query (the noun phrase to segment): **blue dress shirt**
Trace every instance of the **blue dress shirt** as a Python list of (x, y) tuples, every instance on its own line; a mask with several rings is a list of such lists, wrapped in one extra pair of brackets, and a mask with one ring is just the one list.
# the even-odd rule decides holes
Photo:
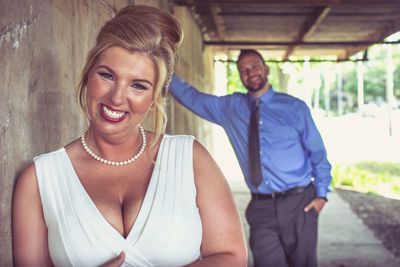
[(327, 159), (326, 150), (318, 130), (313, 120), (309, 109), (303, 101), (292, 96), (274, 91), (272, 87), (260, 97), (260, 118), (259, 122), (260, 154), (263, 181), (257, 188), (251, 184), (249, 175), (248, 148), (248, 131), (253, 103), (255, 98), (249, 94), (237, 93), (220, 97), (199, 92), (198, 90), (174, 75), (170, 85), (170, 91), (177, 101), (201, 117), (219, 125), (223, 127), (233, 147), (248, 186), (252, 192), (270, 194), (268, 193), (285, 191), (292, 188), (307, 186), (312, 180), (318, 197), (326, 198), (331, 180), (331, 166)]

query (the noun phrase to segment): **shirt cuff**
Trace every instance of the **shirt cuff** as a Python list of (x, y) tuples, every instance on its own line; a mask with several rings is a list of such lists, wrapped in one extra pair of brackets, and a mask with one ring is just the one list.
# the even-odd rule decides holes
[(328, 192), (329, 192), (331, 191), (327, 188), (323, 187), (319, 186), (321, 187), (315, 187), (316, 189), (316, 197), (318, 198), (322, 198), (326, 200), (327, 200), (327, 196)]

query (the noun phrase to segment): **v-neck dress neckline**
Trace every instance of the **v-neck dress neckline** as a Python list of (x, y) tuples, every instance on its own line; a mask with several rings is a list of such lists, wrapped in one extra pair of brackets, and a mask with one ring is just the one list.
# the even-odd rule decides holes
[(196, 200), (196, 188), (194, 180), (193, 163), (193, 136), (176, 136), (164, 135), (161, 141), (153, 171), (142, 204), (135, 220), (129, 232), (125, 238), (106, 220), (90, 197), (80, 180), (65, 149), (61, 148), (56, 151), (38, 156), (34, 160), (39, 189), (45, 222), (48, 230), (48, 245), (51, 258), (55, 266), (98, 266), (116, 257), (121, 251), (125, 251), (126, 257), (123, 266), (145, 267), (149, 266), (182, 266), (192, 263), (200, 258), (200, 250), (202, 238), (202, 224)]
[[(135, 240), (130, 239), (131, 233), (134, 232), (137, 227), (135, 227), (137, 221), (143, 223), (142, 215), (147, 213), (150, 206), (146, 204), (150, 200), (148, 190), (154, 187), (153, 182), (154, 170), (159, 164), (159, 154), (164, 142), (164, 135), (161, 140), (159, 149), (156, 156), (156, 160), (150, 179), (145, 195), (138, 213), (134, 222), (126, 237), (120, 234), (117, 229), (115, 229), (103, 215), (98, 208), (83, 185), (79, 177), (76, 172), (71, 160), (65, 148), (59, 149), (64, 152), (65, 160), (67, 167), (73, 174), (71, 178), (75, 179), (78, 188), (81, 192), (83, 198), (91, 208), (90, 211), (92, 211), (94, 216), (99, 222), (109, 226), (115, 231), (115, 233), (125, 240), (129, 240), (134, 243)], [(136, 234), (136, 239), (138, 236)]]

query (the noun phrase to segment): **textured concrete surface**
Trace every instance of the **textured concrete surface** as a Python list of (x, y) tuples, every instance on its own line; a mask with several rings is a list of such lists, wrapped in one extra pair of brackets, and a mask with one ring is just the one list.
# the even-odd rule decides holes
[[(87, 52), (94, 43), (96, 34), (102, 25), (120, 9), (129, 4), (143, 4), (160, 7), (171, 12), (176, 12), (185, 29), (185, 47), (181, 57), (186, 73), (183, 78), (197, 85), (212, 89), (205, 77), (212, 77), (205, 72), (212, 71), (210, 54), (202, 50), (201, 33), (190, 14), (184, 7), (173, 8), (172, 1), (164, 0), (135, 1), (127, 0), (0, 0), (0, 72), (2, 80), (0, 84), (0, 258), (0, 266), (12, 266), (11, 207), (12, 193), (18, 173), (37, 155), (54, 150), (77, 138), (86, 124), (75, 101), (75, 90)], [(192, 133), (207, 145), (210, 139), (200, 120), (181, 107), (176, 107), (176, 103), (170, 96), (166, 101), (169, 120), (168, 133)], [(150, 127), (148, 120), (144, 125)]]
[[(319, 224), (318, 251), (318, 261), (319, 267), (369, 267), (382, 266), (393, 267), (400, 266), (400, 261), (391, 254), (373, 234), (351, 210), (349, 206), (338, 194), (333, 191), (329, 195), (329, 202), (324, 208), (320, 215)], [(250, 199), (250, 193), (243, 181), (234, 180), (229, 182), (242, 219), (246, 237), (248, 237), (249, 228), (244, 215), (245, 210)], [(254, 263), (249, 249), (249, 255), (248, 266), (252, 267)]]
[(11, 205), (12, 193), (16, 177), (19, 171), (28, 164), (35, 155), (58, 148), (77, 136), (83, 127), (84, 121), (80, 118), (79, 110), (74, 103), (75, 90), (87, 49), (94, 43), (95, 33), (113, 14), (111, 7), (103, 1), (67, 1), (1, 0), (0, 5), (0, 71), (2, 79), (0, 86), (0, 197), (1, 208), (0, 215), (0, 266), (11, 266)]
[[(203, 45), (201, 32), (188, 9), (184, 7), (175, 6), (173, 12), (180, 22), (184, 32), (184, 40), (181, 48), (180, 59), (176, 67), (176, 73), (183, 79), (196, 87), (203, 92), (210, 93), (214, 92), (214, 87), (212, 78), (214, 75), (214, 68), (212, 52), (211, 48), (204, 48)], [(193, 134), (210, 150), (212, 146), (212, 124), (194, 114), (175, 101), (169, 96), (168, 102), (169, 122), (167, 130), (168, 132), (180, 134)]]

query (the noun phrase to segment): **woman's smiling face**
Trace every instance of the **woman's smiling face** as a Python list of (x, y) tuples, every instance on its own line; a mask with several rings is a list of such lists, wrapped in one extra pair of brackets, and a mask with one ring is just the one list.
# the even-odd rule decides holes
[(155, 66), (151, 59), (142, 53), (136, 52), (132, 52), (120, 47), (110, 47), (101, 53), (96, 63), (88, 74), (87, 91), (86, 97), (88, 110), (91, 124), (96, 130), (99, 130), (106, 134), (116, 134), (122, 131), (134, 129), (146, 116), (153, 103), (153, 95), (156, 84), (156, 77)]

